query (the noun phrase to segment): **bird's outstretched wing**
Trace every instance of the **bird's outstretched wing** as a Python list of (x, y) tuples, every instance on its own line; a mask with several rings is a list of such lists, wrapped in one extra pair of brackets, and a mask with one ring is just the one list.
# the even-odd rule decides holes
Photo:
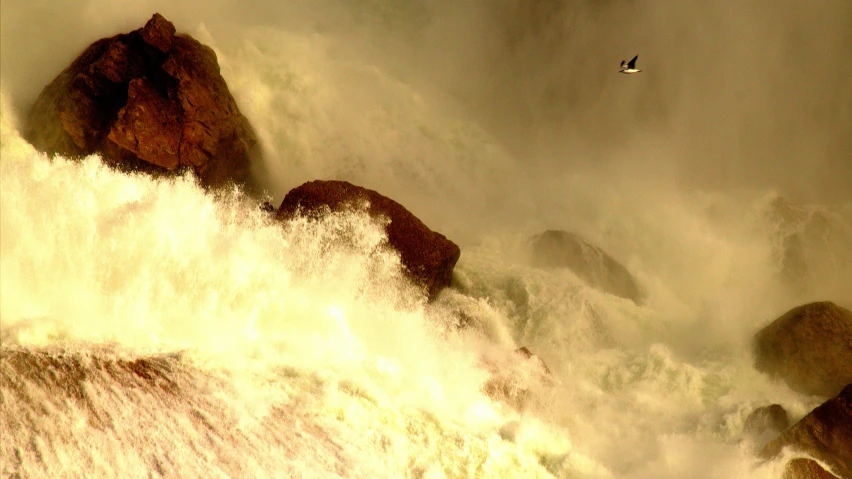
[(623, 69), (627, 68), (627, 63), (624, 59), (621, 63), (620, 68)]
[(635, 65), (638, 58), (638, 53), (627, 65), (629, 69), (635, 69)]

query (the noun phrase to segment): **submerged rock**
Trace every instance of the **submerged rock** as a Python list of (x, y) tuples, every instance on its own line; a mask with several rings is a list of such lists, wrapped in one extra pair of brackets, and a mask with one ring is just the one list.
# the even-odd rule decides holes
[(538, 356), (531, 352), (528, 348), (524, 346), (516, 350), (515, 352), (523, 356), (528, 360), (536, 361), (547, 375), (552, 375), (551, 371), (543, 360)]
[[(777, 438), (766, 445), (760, 453), (761, 458), (771, 459), (779, 455), (784, 448), (789, 448), (823, 462), (831, 468), (833, 473), (842, 478), (852, 477), (852, 382), (835, 397), (827, 401), (812, 411), (801, 420), (785, 431)], [(804, 462), (791, 461), (788, 465), (785, 477), (800, 479), (816, 477), (832, 477), (828, 475), (819, 475), (825, 472), (816, 462), (804, 460)]]
[[(341, 471), (355, 470), (353, 457), (340, 453), (346, 449), (338, 430), (326, 429), (321, 421), (288, 405), (287, 395), (281, 395), (281, 402), (260, 414), (245, 415), (232, 407), (244, 393), (245, 384), (235, 384), (232, 377), (183, 359), (181, 353), (136, 356), (126, 350), (103, 345), (92, 347), (79, 342), (40, 348), (10, 346), (5, 343), (0, 348), (0, 456), (3, 478), (135, 477), (141, 469), (156, 477), (247, 477), (246, 464), (256, 464), (249, 476), (298, 477), (308, 469), (317, 477), (341, 477)], [(247, 421), (248, 427), (239, 427), (240, 421)], [(207, 459), (229, 457), (218, 462)], [(270, 463), (270, 457), (281, 458)]]
[[(513, 355), (508, 360), (494, 357), (484, 358), (483, 365), (493, 375), (483, 386), (482, 391), (493, 400), (500, 401), (520, 411), (530, 407), (535, 398), (533, 392), (536, 387), (553, 385), (552, 373), (543, 360), (524, 346), (514, 351)], [(523, 357), (522, 361), (517, 360), (518, 356)]]
[(206, 187), (223, 185), (232, 182), (242, 185), (248, 181), (251, 159), (258, 154), (257, 139), (247, 120), (240, 112), (221, 75), (215, 52), (188, 35), (175, 35), (175, 26), (159, 14), (154, 14), (144, 27), (133, 32), (99, 40), (91, 45), (42, 91), (31, 110), (26, 121), (25, 136), (39, 151), (76, 158), (99, 152), (107, 164), (129, 171), (142, 171), (157, 175), (192, 171)]
[[(91, 385), (95, 382), (111, 382), (114, 387), (129, 391), (138, 390), (165, 399), (181, 395), (180, 355), (166, 355), (137, 358), (133, 360), (111, 357), (88, 356), (70, 352), (57, 352), (4, 349), (0, 350), (0, 376), (3, 380), (4, 394), (19, 400), (19, 404), (34, 404), (33, 392), (40, 392), (43, 396), (37, 398), (38, 404), (47, 397), (62, 403), (64, 407), (73, 406), (86, 415), (87, 425), (102, 429), (110, 426), (110, 412), (91, 396)], [(29, 410), (30, 414), (15, 419), (33, 430), (38, 428), (37, 423), (43, 421), (41, 415), (49, 412)]]
[(532, 238), (532, 264), (537, 267), (565, 267), (570, 269), (581, 278), (592, 286), (614, 295), (629, 299), (640, 305), (644, 299), (644, 295), (633, 277), (626, 268), (609, 255), (599, 248), (587, 242), (574, 233), (557, 230), (549, 230)]
[(808, 220), (807, 215), (779, 196), (770, 206), (768, 214), (770, 221), (776, 225), (776, 235), (778, 239), (775, 253), (780, 264), (782, 279), (796, 292), (800, 294), (805, 292), (810, 273), (805, 255), (802, 229)]
[(266, 213), (272, 214), (276, 213), (276, 209), (275, 208), (270, 202), (266, 201), (263, 201), (258, 207), (260, 210)]
[(787, 463), (782, 479), (837, 479), (837, 476), (825, 470), (815, 460), (804, 458), (796, 458)]
[(780, 404), (772, 404), (772, 405), (760, 407), (754, 410), (746, 419), (743, 429), (743, 434), (744, 438), (761, 447), (778, 436), (783, 431), (789, 427), (790, 423), (787, 412)]
[(758, 332), (754, 338), (753, 345), (756, 369), (781, 378), (793, 389), (802, 393), (827, 397), (833, 396), (852, 380), (852, 312), (829, 302), (816, 302), (797, 307), (789, 311)]
[(772, 405), (760, 407), (754, 410), (747, 418), (744, 425), (744, 433), (752, 435), (757, 435), (761, 434), (768, 429), (773, 431), (779, 433), (788, 428), (790, 424), (787, 412), (780, 404), (773, 404)]
[(769, 220), (774, 246), (774, 254), (782, 281), (790, 288), (791, 292), (801, 297), (818, 290), (824, 290), (825, 285), (835, 283), (846, 284), (849, 268), (852, 264), (852, 215), (852, 210), (830, 206), (797, 204), (778, 196), (768, 206), (765, 217)]
[(460, 248), (441, 234), (431, 230), (404, 207), (398, 203), (374, 191), (343, 181), (310, 181), (288, 192), (277, 211), (276, 218), (280, 220), (287, 220), (297, 215), (304, 215), (310, 217), (318, 217), (329, 211), (339, 211), (351, 208), (359, 208), (363, 202), (368, 202), (367, 211), (370, 216), (376, 218), (385, 217), (389, 220), (385, 228), (389, 245), (399, 253), (407, 275), (426, 292), (430, 301), (435, 299), (440, 291), (451, 284), (453, 269), (460, 256)]

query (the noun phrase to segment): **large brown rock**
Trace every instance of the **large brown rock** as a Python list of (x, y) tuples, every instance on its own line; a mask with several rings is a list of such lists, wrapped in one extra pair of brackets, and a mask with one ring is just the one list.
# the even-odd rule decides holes
[(311, 181), (291, 190), (284, 198), (276, 214), (278, 220), (287, 220), (299, 214), (311, 217), (320, 217), (326, 211), (340, 211), (350, 208), (358, 208), (360, 202), (368, 202), (367, 211), (372, 218), (385, 217), (391, 221), (385, 226), (389, 244), (398, 252), (410, 278), (425, 290), (430, 300), (434, 299), (441, 290), (451, 284), (453, 269), (460, 256), (460, 250), (458, 246), (439, 233), (432, 231), (415, 216), (398, 203), (374, 191), (343, 181)]
[(753, 345), (756, 369), (781, 378), (793, 389), (806, 394), (831, 397), (852, 381), (852, 312), (829, 302), (816, 302), (794, 308), (755, 334)]
[(41, 92), (27, 118), (24, 136), (40, 151), (75, 158), (99, 152), (107, 163), (125, 170), (142, 171), (154, 174), (172, 174), (191, 169), (205, 187), (218, 186), (231, 182), (242, 184), (248, 181), (251, 160), (259, 151), (255, 134), (245, 117), (241, 114), (221, 75), (214, 51), (187, 35), (175, 35), (175, 26), (160, 15), (156, 13), (142, 29), (96, 41)]
[(587, 242), (574, 233), (558, 230), (548, 230), (543, 233), (533, 237), (531, 241), (532, 253), (532, 264), (537, 267), (563, 267), (571, 269), (578, 276), (592, 286), (614, 295), (630, 299), (639, 305), (644, 299), (644, 294), (633, 277), (626, 268), (609, 255), (599, 248)]
[[(761, 458), (771, 459), (779, 455), (785, 447), (824, 462), (841, 478), (852, 478), (852, 384), (849, 384), (835, 397), (827, 401), (812, 411), (801, 420), (785, 431), (777, 438), (766, 445), (760, 453)], [(792, 461), (787, 466), (786, 477), (792, 478), (821, 477), (816, 469), (822, 469), (813, 461), (798, 462)]]

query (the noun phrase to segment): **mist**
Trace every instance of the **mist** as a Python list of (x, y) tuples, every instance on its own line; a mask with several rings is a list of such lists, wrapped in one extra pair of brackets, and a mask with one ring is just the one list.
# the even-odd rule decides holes
[[(518, 154), (532, 156), (545, 164), (544, 169), (593, 167), (609, 163), (632, 171), (650, 170), (665, 177), (670, 169), (684, 186), (706, 188), (773, 188), (800, 201), (848, 201), (852, 187), (852, 68), (842, 60), (852, 55), (852, 6), (847, 2), (708, 2), (677, 6), (666, 2), (541, 2), (486, 3), (477, 14), (457, 13), (460, 17), (483, 19), (479, 25), (459, 20), (433, 31), (434, 43), (452, 29), (462, 30), (461, 41), (446, 42), (464, 58), (455, 63), (475, 66), (455, 71), (447, 81)], [(643, 75), (615, 75), (617, 63), (638, 53)], [(434, 57), (433, 65), (444, 61)]]
[[(852, 57), (852, 5), (842, 0), (811, 2), (716, 1), (684, 6), (658, 1), (500, 1), (451, 2), (447, 0), (335, 2), (253, 2), (251, 8), (226, 0), (207, 2), (202, 10), (192, 2), (136, 2), (126, 7), (103, 1), (76, 1), (57, 5), (9, 0), (2, 4), (2, 80), (16, 107), (25, 112), (45, 85), (94, 39), (137, 28), (157, 10), (190, 34), (201, 23), (219, 38), (238, 37), (240, 27), (269, 25), (335, 36), (350, 57), (381, 64), (407, 82), (455, 107), (494, 135), (534, 178), (572, 171), (621, 171), (627, 180), (640, 177), (691, 189), (772, 189), (796, 201), (846, 203), (852, 196), (852, 63), (844, 60)], [(642, 75), (617, 75), (617, 64), (638, 54)]]

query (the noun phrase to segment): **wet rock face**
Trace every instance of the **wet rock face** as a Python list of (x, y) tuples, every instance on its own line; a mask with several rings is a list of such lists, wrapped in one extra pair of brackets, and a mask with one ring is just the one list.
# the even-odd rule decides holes
[(793, 389), (806, 394), (831, 397), (852, 381), (852, 312), (829, 302), (816, 302), (794, 308), (758, 332), (754, 337), (753, 346), (756, 369), (781, 378)]
[[(833, 473), (843, 478), (852, 477), (852, 384), (849, 384), (835, 397), (825, 402), (764, 447), (759, 456), (770, 460), (777, 456), (787, 447), (824, 462), (831, 468)], [(784, 476), (791, 479), (821, 477), (829, 477), (816, 462), (807, 460), (794, 461), (789, 462)]]
[(451, 284), (453, 269), (460, 256), (460, 250), (458, 246), (439, 233), (432, 231), (416, 217), (400, 204), (374, 191), (354, 185), (344, 181), (311, 181), (291, 190), (284, 198), (276, 214), (278, 220), (286, 221), (299, 214), (318, 218), (325, 211), (340, 211), (350, 208), (356, 208), (363, 200), (369, 203), (367, 211), (370, 216), (376, 218), (384, 217), (390, 220), (386, 227), (386, 232), (390, 246), (399, 252), (403, 264), (409, 277), (423, 288), (430, 300), (435, 299), (440, 291)]
[(640, 305), (644, 299), (644, 295), (635, 280), (625, 267), (599, 248), (587, 242), (574, 233), (556, 230), (549, 230), (532, 238), (532, 264), (537, 267), (565, 267), (570, 269), (581, 278), (592, 286), (614, 295), (630, 299)]
[(159, 14), (155, 14), (142, 29), (95, 42), (41, 92), (27, 118), (24, 136), (40, 151), (76, 158), (99, 152), (106, 163), (127, 171), (142, 171), (157, 175), (166, 175), (191, 170), (205, 187), (220, 186), (229, 183), (245, 184), (249, 178), (251, 159), (258, 156), (257, 140), (251, 126), (239, 110), (220, 72), (214, 51), (187, 35), (175, 35), (175, 26)]
[(787, 463), (782, 479), (837, 479), (837, 476), (826, 471), (814, 460), (803, 458), (796, 458)]

